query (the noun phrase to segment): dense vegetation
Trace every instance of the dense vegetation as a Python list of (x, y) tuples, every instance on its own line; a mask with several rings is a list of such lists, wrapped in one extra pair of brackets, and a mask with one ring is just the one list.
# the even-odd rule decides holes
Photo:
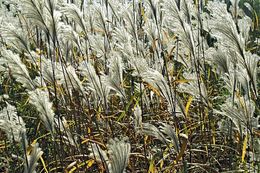
[(99, 0), (15, 0), (1, 0), (0, 11), (0, 172), (20, 173), (61, 172), (104, 172), (111, 173), (134, 172), (211, 172), (260, 172), (260, 100), (259, 93), (260, 81), (259, 77), (260, 33), (259, 21), (260, 11), (260, 0), (232, 0), (223, 2), (219, 0)]

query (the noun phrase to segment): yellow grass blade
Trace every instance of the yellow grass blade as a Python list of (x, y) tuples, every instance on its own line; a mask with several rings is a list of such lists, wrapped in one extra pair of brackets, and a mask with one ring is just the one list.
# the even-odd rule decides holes
[(191, 81), (192, 80), (184, 79), (180, 79), (173, 81), (178, 84), (187, 83)]
[(156, 169), (154, 162), (154, 160), (151, 160), (150, 163), (148, 173), (156, 173), (157, 172)]
[(42, 156), (40, 158), (42, 164), (45, 171), (45, 173), (48, 173), (48, 171), (44, 160)]
[(255, 20), (255, 27), (256, 29), (259, 25), (259, 21), (258, 16), (255, 10), (254, 9), (255, 18), (256, 22)]
[(188, 116), (188, 114), (191, 103), (193, 99), (193, 96), (190, 96), (188, 99), (185, 109), (185, 114), (187, 118)]
[(241, 161), (244, 162), (245, 161), (245, 157), (247, 145), (248, 135), (246, 134), (243, 144), (242, 152)]
[(187, 147), (188, 140), (188, 136), (184, 134), (180, 134), (180, 136), (183, 140), (183, 142), (179, 153), (176, 158), (175, 163), (179, 163), (178, 162), (182, 157), (185, 152), (185, 151)]

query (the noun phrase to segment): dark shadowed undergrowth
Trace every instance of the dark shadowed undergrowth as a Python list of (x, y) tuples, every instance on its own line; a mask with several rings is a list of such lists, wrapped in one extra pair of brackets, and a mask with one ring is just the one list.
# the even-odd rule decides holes
[(160, 172), (207, 172), (211, 173), (224, 172), (260, 172), (260, 115), (259, 79), (260, 31), (259, 23), (260, 3), (255, 0), (232, 0), (223, 2), (219, 0), (131, 0), (0, 0), (0, 158), (0, 172), (20, 173), (63, 172), (71, 173), (82, 172), (104, 172), (108, 173), (139, 172), (155, 173)]

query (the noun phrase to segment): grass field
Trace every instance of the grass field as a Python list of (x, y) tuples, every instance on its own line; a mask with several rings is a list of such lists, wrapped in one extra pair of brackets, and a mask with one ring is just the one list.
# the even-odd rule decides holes
[(86, 172), (117, 173), (127, 172), (132, 173), (193, 173), (244, 172), (260, 173), (260, 167), (260, 69), (260, 2), (256, 0), (214, 0), (99, 0), (0, 0), (0, 172), (9, 173), (49, 173), (53, 172), (80, 173)]

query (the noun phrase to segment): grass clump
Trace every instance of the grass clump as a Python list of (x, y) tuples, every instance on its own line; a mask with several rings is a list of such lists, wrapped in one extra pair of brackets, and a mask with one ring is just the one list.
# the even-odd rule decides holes
[(0, 111), (0, 145), (1, 157), (0, 172), (22, 172), (26, 173), (41, 172), (108, 172), (112, 173), (133, 172), (256, 172), (260, 172), (259, 91), (259, 35), (257, 3), (250, 1), (233, 1), (227, 4), (221, 1), (163, 0), (130, 1), (112, 0), (98, 1), (30, 0), (2, 1), (0, 7)]

